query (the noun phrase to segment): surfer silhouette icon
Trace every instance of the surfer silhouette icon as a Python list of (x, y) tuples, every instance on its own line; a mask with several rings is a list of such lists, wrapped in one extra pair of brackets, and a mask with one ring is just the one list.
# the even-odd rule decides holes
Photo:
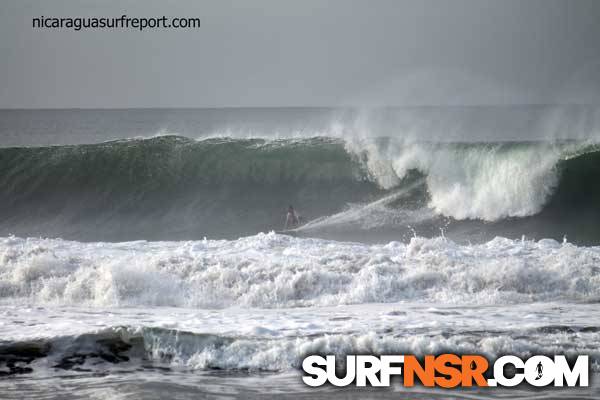
[(536, 367), (537, 375), (538, 376), (534, 379), (537, 380), (538, 380), (542, 377), (543, 373), (543, 367), (541, 362), (539, 362)]

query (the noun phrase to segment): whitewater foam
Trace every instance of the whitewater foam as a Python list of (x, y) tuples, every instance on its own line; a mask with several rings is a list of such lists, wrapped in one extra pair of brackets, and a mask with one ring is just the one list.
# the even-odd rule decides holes
[(535, 143), (517, 145), (511, 144), (445, 145), (421, 143), (408, 143), (404, 141), (388, 141), (383, 145), (374, 140), (347, 140), (346, 148), (365, 163), (373, 178), (384, 188), (389, 189), (398, 185), (410, 170), (417, 170), (425, 175), (430, 198), (429, 206), (437, 212), (456, 219), (479, 219), (494, 221), (508, 217), (522, 217), (536, 214), (541, 210), (557, 186), (559, 178), (558, 162), (563, 159), (566, 153), (573, 151), (570, 146), (560, 146), (555, 144)]
[(18, 303), (67, 305), (124, 306), (148, 305), (198, 307), (269, 307), (314, 306), (405, 301), (438, 301), (452, 303), (502, 304), (520, 302), (557, 300), (596, 301), (600, 298), (600, 247), (579, 247), (549, 239), (534, 241), (499, 238), (480, 245), (460, 245), (443, 238), (414, 238), (407, 244), (396, 242), (378, 245), (299, 238), (270, 233), (232, 240), (213, 240), (178, 242), (82, 243), (62, 240), (7, 237), (0, 240), (0, 301), (4, 304)]

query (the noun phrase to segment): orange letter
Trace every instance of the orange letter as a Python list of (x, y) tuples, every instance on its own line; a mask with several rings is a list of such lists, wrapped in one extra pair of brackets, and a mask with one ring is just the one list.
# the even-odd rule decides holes
[(425, 368), (422, 368), (418, 361), (414, 355), (404, 355), (404, 387), (410, 387), (414, 386), (414, 378), (415, 372), (421, 383), (425, 386), (430, 387), (434, 386), (434, 379), (435, 375), (434, 370), (434, 358), (431, 354), (424, 357)]
[(452, 388), (458, 386), (461, 381), (461, 373), (460, 368), (456, 368), (449, 365), (461, 365), (461, 359), (457, 355), (451, 354), (442, 354), (435, 359), (435, 367), (436, 371), (445, 376), (438, 376), (434, 379), (437, 385), (444, 388)]
[(475, 380), (477, 386), (484, 387), (488, 386), (487, 381), (483, 375), (487, 370), (489, 365), (487, 359), (482, 356), (478, 355), (464, 355), (462, 358), (462, 387), (469, 387), (473, 385), (472, 381)]

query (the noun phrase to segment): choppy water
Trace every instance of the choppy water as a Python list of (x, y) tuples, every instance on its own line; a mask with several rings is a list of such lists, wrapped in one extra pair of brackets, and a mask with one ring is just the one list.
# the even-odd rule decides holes
[[(2, 372), (9, 375), (7, 393), (15, 397), (24, 390), (43, 399), (44, 385), (81, 389), (82, 396), (107, 387), (115, 393), (122, 391), (149, 398), (173, 389), (182, 396), (193, 391), (211, 395), (210, 387), (224, 385), (232, 396), (266, 396), (292, 389), (307, 396), (316, 395), (301, 384), (299, 370), (303, 357), (309, 354), (395, 354), (481, 353), (491, 358), (508, 353), (525, 357), (536, 354), (590, 355), (594, 375), (600, 371), (600, 314), (597, 303), (600, 298), (600, 247), (580, 247), (547, 239), (540, 241), (497, 239), (480, 245), (460, 245), (443, 238), (414, 238), (407, 245), (400, 242), (376, 245), (294, 237), (272, 233), (233, 240), (174, 242), (84, 243), (51, 239), (4, 238), (1, 242), (0, 313)], [(598, 394), (593, 379), (591, 388), (576, 392), (592, 399)], [(500, 391), (467, 394), (484, 398), (505, 393)], [(147, 380), (159, 386), (158, 392), (147, 392)], [(541, 395), (551, 397), (557, 394), (551, 390)], [(331, 388), (318, 392), (326, 396)]]
[[(2, 398), (264, 398), (273, 396), (359, 398), (398, 398), (404, 392), (413, 398), (598, 398), (600, 319), (600, 208), (598, 144), (587, 135), (517, 141), (479, 140), (467, 130), (482, 127), (492, 139), (504, 120), (513, 128), (541, 110), (511, 110), (518, 118), (490, 118), (492, 111), (465, 110), (456, 141), (396, 134), (354, 135), (334, 124), (327, 128), (325, 112), (290, 112), (229, 111), (226, 118), (218, 111), (199, 113), (215, 119), (180, 121), (192, 111), (169, 113), (182, 131), (161, 130), (155, 113), (118, 111), (3, 111), (0, 132), (8, 133), (0, 149), (0, 386)], [(309, 389), (301, 383), (299, 367), (304, 356), (313, 353), (435, 354), (444, 352), (484, 354), (491, 358), (508, 353), (526, 357), (533, 354), (590, 355), (592, 375), (590, 388), (437, 391), (423, 388), (378, 390)], [(285, 209), (291, 202), (303, 217), (302, 226), (282, 233)], [(454, 114), (422, 109), (420, 119), (454, 120)], [(587, 118), (583, 123), (557, 124), (585, 133), (596, 125)], [(434, 132), (445, 124), (426, 124)], [(216, 131), (216, 126), (235, 127)]]

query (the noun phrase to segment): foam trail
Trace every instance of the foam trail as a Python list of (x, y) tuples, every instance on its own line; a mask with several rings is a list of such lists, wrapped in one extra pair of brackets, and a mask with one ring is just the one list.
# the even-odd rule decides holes
[(362, 205), (352, 205), (347, 209), (341, 212), (335, 214), (314, 219), (299, 227), (294, 229), (288, 230), (288, 232), (307, 232), (315, 230), (334, 226), (358, 224), (363, 228), (368, 229), (380, 226), (385, 226), (393, 224), (396, 221), (405, 225), (409, 225), (413, 223), (420, 222), (433, 217), (434, 213), (429, 210), (423, 209), (416, 210), (391, 208), (390, 205), (405, 197), (409, 196), (411, 192), (423, 185), (424, 180), (420, 179), (407, 186), (397, 190), (392, 193), (370, 203)]

